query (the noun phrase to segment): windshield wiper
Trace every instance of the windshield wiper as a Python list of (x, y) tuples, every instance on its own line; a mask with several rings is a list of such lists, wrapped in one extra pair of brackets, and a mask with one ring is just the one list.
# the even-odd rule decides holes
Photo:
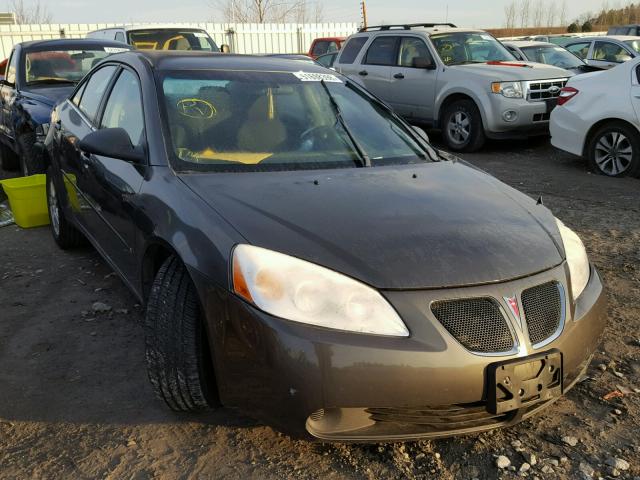
[(47, 78), (49, 79), (45, 79), (35, 80), (27, 82), (27, 85), (46, 84), (75, 84), (78, 82), (74, 81), (65, 79), (57, 78)]
[(341, 110), (333, 95), (323, 79), (321, 80), (321, 84), (327, 95), (333, 108), (338, 121), (351, 141), (360, 159), (363, 167), (371, 167), (371, 160), (370, 158), (362, 147), (358, 142), (343, 118)]

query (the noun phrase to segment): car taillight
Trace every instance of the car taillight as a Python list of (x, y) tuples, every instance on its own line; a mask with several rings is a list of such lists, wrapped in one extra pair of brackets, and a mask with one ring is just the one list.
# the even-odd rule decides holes
[(566, 103), (576, 95), (580, 92), (576, 89), (572, 87), (563, 87), (560, 91), (557, 101), (557, 105), (560, 106), (565, 104)]

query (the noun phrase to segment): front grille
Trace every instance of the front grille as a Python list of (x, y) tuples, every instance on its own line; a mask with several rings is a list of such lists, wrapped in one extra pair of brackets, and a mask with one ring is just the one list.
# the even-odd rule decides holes
[(370, 408), (366, 410), (372, 420), (383, 423), (392, 423), (408, 425), (419, 425), (421, 429), (431, 433), (442, 432), (449, 432), (486, 426), (496, 426), (511, 419), (512, 412), (494, 414), (487, 412), (486, 402), (475, 402), (475, 403), (428, 407), (408, 408)]
[(530, 340), (533, 345), (539, 344), (550, 338), (557, 332), (561, 325), (563, 313), (562, 308), (562, 298), (560, 286), (556, 281), (549, 282), (524, 290), (521, 296), (525, 316)]
[[(557, 98), (560, 92), (559, 89), (563, 88), (569, 80), (565, 78), (563, 79), (558, 79), (535, 81), (527, 82), (527, 100), (531, 102), (545, 101), (545, 100)], [(548, 91), (553, 87), (559, 87), (552, 92)]]
[(499, 307), (493, 299), (487, 298), (467, 299), (439, 301), (431, 303), (431, 309), (434, 315), (449, 333), (469, 351), (481, 353), (501, 353), (513, 351), (515, 345), (513, 336)]

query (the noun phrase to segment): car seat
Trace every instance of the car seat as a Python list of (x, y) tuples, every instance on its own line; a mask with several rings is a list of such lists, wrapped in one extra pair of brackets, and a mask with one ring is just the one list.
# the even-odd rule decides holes
[(287, 138), (286, 128), (278, 116), (278, 111), (275, 102), (275, 98), (268, 90), (265, 94), (260, 96), (248, 110), (247, 119), (238, 131), (238, 147), (240, 151), (261, 152), (274, 152)]

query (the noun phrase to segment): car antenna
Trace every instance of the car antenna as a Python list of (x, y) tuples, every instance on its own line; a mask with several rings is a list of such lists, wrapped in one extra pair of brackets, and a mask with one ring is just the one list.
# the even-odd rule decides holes
[(544, 205), (544, 204), (543, 200), (542, 195), (540, 195), (537, 200), (536, 204), (539, 205)]

